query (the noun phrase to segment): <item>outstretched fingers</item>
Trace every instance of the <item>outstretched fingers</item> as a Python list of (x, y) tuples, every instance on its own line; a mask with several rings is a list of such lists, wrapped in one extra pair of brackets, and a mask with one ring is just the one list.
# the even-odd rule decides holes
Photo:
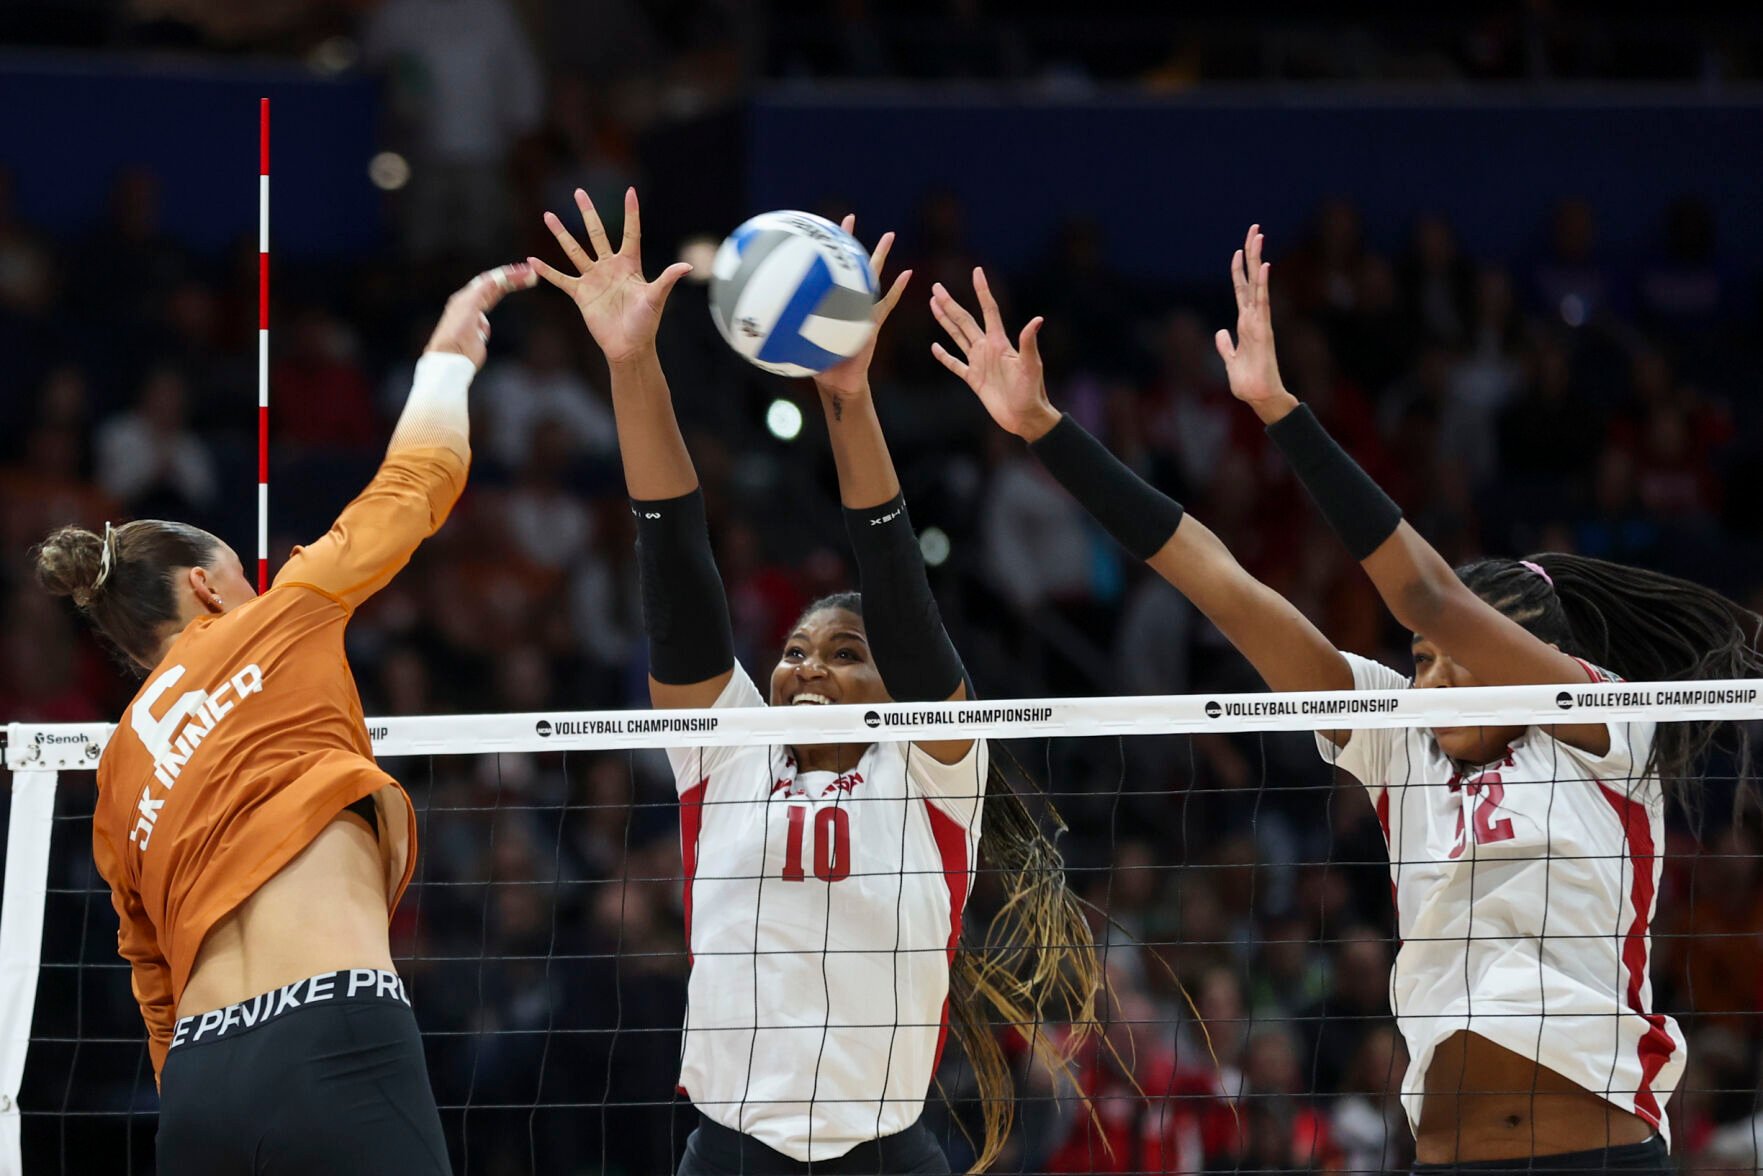
[(572, 293), (578, 278), (559, 271), (537, 257), (528, 257), (527, 263), (538, 277), (549, 284), (568, 293)]
[(983, 269), (976, 266), (973, 276), (975, 292), (983, 315), (986, 335), (999, 338), (1003, 337), (1002, 319), (998, 304), (991, 291)]
[(1233, 255), (1231, 266), (1231, 277), (1236, 304), (1240, 314), (1246, 312), (1249, 308), (1252, 295), (1245, 268), (1245, 250), (1239, 249)]
[(1025, 362), (1038, 367), (1041, 361), (1038, 352), (1038, 335), (1045, 321), (1043, 316), (1036, 316), (1026, 324), (1020, 333), (1018, 343), (1018, 351)]
[(640, 248), (641, 234), (639, 201), (634, 186), (627, 188), (624, 200), (624, 216), (623, 235), (620, 250), (620, 254), (628, 254), (640, 262)]
[(607, 232), (591, 199), (584, 189), (577, 188), (574, 193), (574, 198), (584, 223), (589, 240), (593, 247), (597, 260), (604, 260), (614, 254)]
[(695, 268), (689, 263), (676, 262), (665, 269), (651, 284), (652, 296), (658, 305), (663, 304), (679, 280)]
[(585, 274), (593, 266), (593, 260), (555, 213), (547, 211), (543, 218), (545, 224), (564, 251), (569, 260), (575, 265), (580, 273)]
[(877, 305), (874, 316), (878, 329), (888, 318), (900, 300), (913, 272), (907, 269), (896, 277), (886, 294)]
[(1227, 366), (1235, 360), (1238, 351), (1232, 342), (1229, 330), (1221, 329), (1215, 333), (1215, 345), (1220, 356), (1225, 362)]
[(964, 381), (968, 381), (969, 375), (969, 366), (946, 350), (940, 343), (933, 342), (931, 349), (933, 356), (948, 370)]
[(963, 353), (971, 355), (975, 347), (983, 338), (983, 333), (971, 314), (952, 298), (944, 287), (939, 283), (934, 286), (931, 304), (933, 315)]

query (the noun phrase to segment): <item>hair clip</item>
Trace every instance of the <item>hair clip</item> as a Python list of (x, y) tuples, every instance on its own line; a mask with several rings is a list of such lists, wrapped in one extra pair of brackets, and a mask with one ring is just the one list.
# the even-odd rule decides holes
[(102, 540), (102, 554), (98, 573), (92, 585), (94, 591), (103, 586), (112, 571), (113, 557), (113, 549), (112, 542), (114, 533), (110, 521), (105, 522)]
[(1529, 560), (1519, 560), (1520, 565), (1541, 578), (1552, 588), (1553, 584), (1552, 578), (1546, 570), (1538, 564)]

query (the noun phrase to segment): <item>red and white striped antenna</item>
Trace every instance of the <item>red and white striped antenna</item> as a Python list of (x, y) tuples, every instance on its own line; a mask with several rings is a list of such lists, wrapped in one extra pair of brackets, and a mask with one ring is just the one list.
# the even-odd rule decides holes
[(270, 100), (266, 97), (260, 100), (259, 265), (258, 368), (258, 443), (257, 590), (261, 595), (268, 587), (269, 384), (269, 162)]

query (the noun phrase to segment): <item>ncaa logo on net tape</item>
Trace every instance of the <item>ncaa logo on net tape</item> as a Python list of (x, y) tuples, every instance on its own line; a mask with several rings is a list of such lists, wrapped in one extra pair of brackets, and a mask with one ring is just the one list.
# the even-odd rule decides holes
[(537, 735), (543, 738), (547, 738), (551, 736), (553, 732), (553, 727), (550, 721), (545, 719), (539, 719), (535, 725), (535, 731)]
[(1559, 709), (1564, 710), (1570, 710), (1574, 705), (1574, 699), (1570, 692), (1566, 691), (1562, 691), (1557, 694), (1555, 701)]
[(1221, 717), (1223, 710), (1222, 704), (1215, 700), (1208, 700), (1205, 705), (1204, 710), (1207, 717), (1214, 719)]

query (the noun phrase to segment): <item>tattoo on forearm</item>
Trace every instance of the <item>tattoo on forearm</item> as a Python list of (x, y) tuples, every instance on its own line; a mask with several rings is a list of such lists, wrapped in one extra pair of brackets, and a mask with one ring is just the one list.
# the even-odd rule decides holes
[(832, 404), (835, 421), (842, 421), (843, 409), (842, 396), (834, 395)]

